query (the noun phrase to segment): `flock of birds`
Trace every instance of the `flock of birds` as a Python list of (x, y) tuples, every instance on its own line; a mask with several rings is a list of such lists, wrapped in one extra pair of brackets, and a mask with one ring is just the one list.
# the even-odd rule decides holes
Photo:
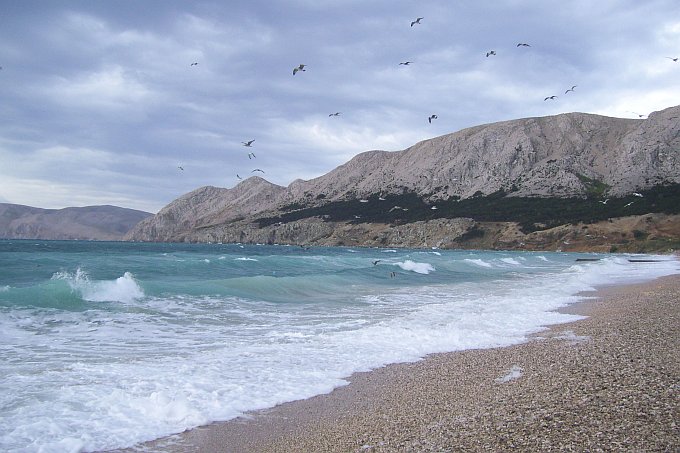
[[(295, 76), (299, 73), (306, 72), (307, 64), (300, 64), (292, 69), (292, 75)], [(421, 25), (425, 17), (418, 17), (410, 22), (410, 27)], [(516, 48), (532, 48), (531, 44), (524, 42), (520, 42), (516, 44)], [(256, 140), (252, 139), (241, 143), (244, 147), (251, 148)], [(564, 91), (564, 96), (570, 93), (574, 93), (578, 85), (573, 85)], [(554, 101), (558, 99), (559, 95), (550, 95), (543, 98), (544, 101)], [(427, 119), (429, 124), (438, 119), (438, 114), (430, 114)], [(492, 49), (485, 53), (487, 58), (497, 56), (497, 51)], [(408, 60), (399, 63), (398, 66), (410, 66), (415, 62)], [(343, 112), (335, 112), (328, 114), (328, 117), (339, 117)], [(257, 157), (252, 151), (247, 154), (249, 161)], [(265, 172), (259, 168), (254, 168), (251, 173), (259, 172), (264, 174)], [(666, 57), (674, 62), (678, 62), (680, 57)], [(630, 112), (642, 119), (645, 115), (634, 112)], [(189, 66), (198, 66), (199, 62), (192, 62)], [(237, 172), (236, 176), (238, 180), (244, 180)], [(184, 170), (183, 166), (178, 166), (179, 170)]]

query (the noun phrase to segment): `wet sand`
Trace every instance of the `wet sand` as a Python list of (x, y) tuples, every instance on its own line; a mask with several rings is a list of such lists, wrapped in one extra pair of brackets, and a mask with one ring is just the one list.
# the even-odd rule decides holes
[(581, 321), (553, 326), (525, 343), (511, 347), (430, 355), (420, 362), (394, 365), (351, 376), (351, 384), (325, 395), (286, 404), (227, 422), (213, 424), (140, 447), (147, 451), (242, 452), (487, 451), (680, 451), (680, 276), (675, 275), (644, 284), (607, 288), (595, 293), (598, 298), (568, 307), (566, 311), (589, 316)]

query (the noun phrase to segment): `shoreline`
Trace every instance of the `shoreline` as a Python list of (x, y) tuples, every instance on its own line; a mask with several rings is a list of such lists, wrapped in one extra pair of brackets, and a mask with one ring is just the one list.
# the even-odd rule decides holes
[(217, 452), (296, 451), (465, 451), (540, 450), (595, 451), (604, 450), (677, 451), (680, 445), (680, 341), (680, 275), (676, 274), (644, 283), (599, 288), (589, 298), (559, 310), (588, 317), (582, 320), (550, 326), (520, 345), (432, 354), (417, 362), (393, 364), (369, 372), (355, 373), (348, 380), (350, 384), (308, 399), (285, 403), (270, 409), (253, 412), (229, 421), (214, 423), (123, 451)]

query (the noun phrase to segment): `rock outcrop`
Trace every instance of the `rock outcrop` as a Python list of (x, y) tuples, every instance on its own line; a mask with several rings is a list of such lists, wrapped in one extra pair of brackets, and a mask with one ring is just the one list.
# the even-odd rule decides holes
[(112, 206), (73, 207), (61, 209), (44, 209), (14, 204), (0, 203), (0, 238), (7, 239), (86, 240), (121, 240), (137, 224), (142, 220), (154, 216), (151, 213)]
[[(169, 204), (155, 216), (142, 222), (127, 235), (128, 240), (155, 241), (185, 241), (311, 243), (346, 243), (358, 228), (370, 230), (371, 226), (331, 222), (313, 218), (275, 225), (256, 224), (259, 218), (273, 218), (282, 213), (328, 205), (335, 202), (401, 194), (414, 194), (427, 203), (504, 193), (506, 197), (591, 198), (619, 197), (665, 184), (680, 184), (680, 105), (650, 114), (645, 120), (615, 118), (579, 113), (507, 121), (474, 127), (420, 142), (403, 151), (369, 151), (361, 154), (326, 174), (308, 181), (296, 180), (287, 187), (276, 186), (260, 178), (252, 177), (231, 189), (205, 187), (185, 195)], [(375, 234), (377, 245), (390, 246), (399, 244), (397, 230)], [(428, 244), (446, 243), (445, 234), (434, 240), (439, 223), (433, 222), (424, 227), (432, 238), (421, 242)], [(474, 226), (463, 222), (467, 227), (455, 234), (467, 235)], [(445, 223), (455, 230), (461, 225), (448, 218)], [(398, 228), (416, 228), (412, 220)], [(358, 235), (368, 245), (375, 244), (364, 235)]]

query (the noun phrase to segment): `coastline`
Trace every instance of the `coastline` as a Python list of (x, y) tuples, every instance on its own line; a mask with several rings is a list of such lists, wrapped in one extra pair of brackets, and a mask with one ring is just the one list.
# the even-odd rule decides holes
[(673, 275), (645, 283), (626, 286), (608, 286), (595, 292), (594, 297), (564, 308), (565, 312), (588, 316), (580, 321), (552, 326), (526, 342), (512, 347), (433, 354), (418, 362), (395, 364), (349, 377), (350, 384), (323, 395), (284, 404), (229, 421), (215, 423), (142, 445), (135, 450), (216, 452), (297, 451), (470, 451), (537, 450), (597, 451), (602, 450), (677, 451), (680, 447), (680, 336), (680, 275)]

